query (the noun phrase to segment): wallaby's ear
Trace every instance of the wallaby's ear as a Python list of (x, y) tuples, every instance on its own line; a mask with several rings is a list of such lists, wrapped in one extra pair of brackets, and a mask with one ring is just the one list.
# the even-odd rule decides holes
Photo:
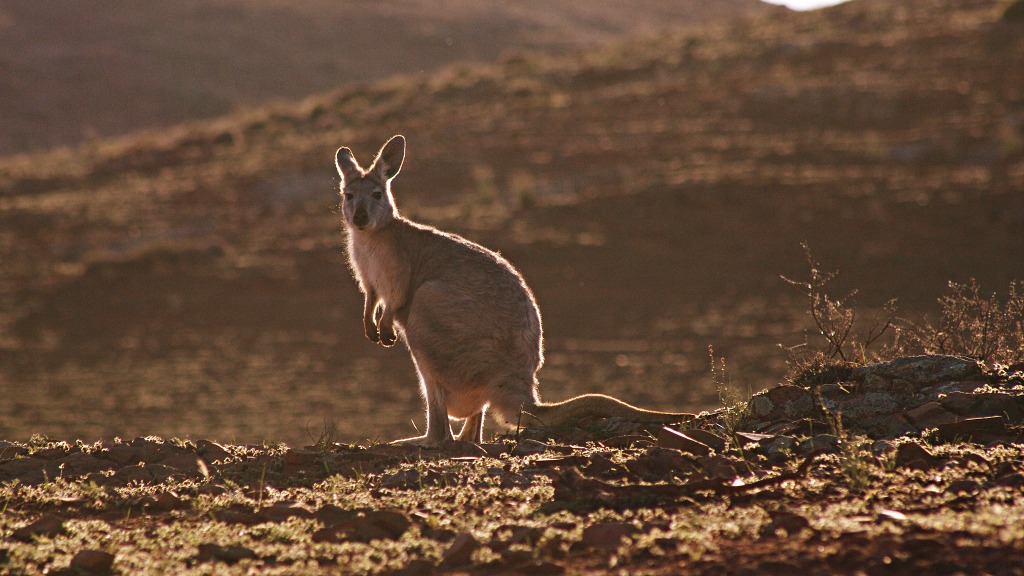
[(336, 167), (343, 180), (350, 181), (357, 179), (362, 173), (361, 169), (356, 161), (352, 152), (348, 147), (340, 147), (336, 154)]
[(403, 164), (406, 146), (406, 141), (403, 135), (396, 135), (387, 141), (381, 149), (370, 171), (377, 169), (385, 182), (393, 179), (399, 172)]

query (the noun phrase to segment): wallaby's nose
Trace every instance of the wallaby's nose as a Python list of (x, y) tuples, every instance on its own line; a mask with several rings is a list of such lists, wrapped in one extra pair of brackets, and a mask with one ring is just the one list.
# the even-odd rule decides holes
[(367, 225), (369, 220), (368, 213), (365, 208), (358, 208), (353, 217), (353, 222), (356, 226), (361, 228)]

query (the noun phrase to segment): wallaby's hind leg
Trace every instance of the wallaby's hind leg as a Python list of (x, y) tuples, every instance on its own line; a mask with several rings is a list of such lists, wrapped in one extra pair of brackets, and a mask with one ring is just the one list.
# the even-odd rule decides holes
[(467, 418), (463, 427), (456, 440), (478, 443), (482, 443), (483, 439), (483, 433), (484, 411), (480, 412)]
[(444, 394), (437, 386), (421, 375), (421, 382), (427, 406), (427, 429), (425, 435), (398, 440), (394, 443), (412, 443), (434, 445), (453, 439)]

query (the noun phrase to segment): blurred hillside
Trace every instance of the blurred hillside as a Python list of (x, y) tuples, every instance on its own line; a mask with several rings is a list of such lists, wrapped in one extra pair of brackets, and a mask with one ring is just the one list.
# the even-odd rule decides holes
[(89, 139), (221, 115), (245, 105), (259, 105), (273, 99), (293, 99), (353, 82), (435, 70), (454, 61), (492, 61), (509, 50), (557, 51), (609, 41), (627, 35), (703, 24), (742, 13), (766, 10), (758, 0), (721, 0), (714, 2), (658, 0), (632, 5), (609, 0), (489, 2), (479, 0), (409, 1), (385, 3), (367, 1), (185, 0), (170, 2), (107, 1), (99, 3), (71, 3), (54, 0), (18, 0), (0, 5), (0, 155), (74, 144)]
[(519, 267), (536, 293), (545, 323), (548, 362), (541, 373), (541, 393), (550, 401), (591, 390), (615, 394), (638, 404), (677, 409), (712, 408), (719, 400), (708, 375), (707, 345), (726, 358), (735, 387), (755, 390), (783, 379), (786, 357), (777, 347), (799, 345), (809, 327), (800, 295), (778, 277), (803, 278), (807, 273), (799, 243), (806, 240), (825, 267), (841, 269), (835, 296), (855, 288), (862, 319), (894, 296), (909, 319), (931, 312), (947, 281), (975, 277), (987, 291), (1002, 291), (1024, 268), (1024, 27), (999, 21), (1008, 1), (922, 0), (911, 4), (858, 0), (816, 13), (779, 11), (561, 57), (513, 55), (494, 65), (460, 65), (433, 74), (362, 83), (321, 95), (142, 135), (90, 142), (81, 148), (0, 159), (0, 421), (0, 436), (19, 438), (35, 432), (67, 437), (154, 434), (303, 443), (327, 421), (337, 421), (341, 439), (408, 435), (423, 416), (413, 370), (404, 350), (375, 348), (361, 337), (359, 295), (345, 264), (332, 153), (343, 143), (367, 161), (388, 136), (401, 132), (409, 138), (408, 160), (394, 187), (405, 214), (459, 233), (500, 251)]

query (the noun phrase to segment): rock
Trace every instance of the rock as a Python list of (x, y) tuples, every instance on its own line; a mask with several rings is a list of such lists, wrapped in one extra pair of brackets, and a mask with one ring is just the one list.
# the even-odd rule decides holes
[(696, 467), (692, 460), (678, 450), (658, 447), (654, 447), (625, 465), (629, 472), (641, 477), (648, 476), (662, 477), (674, 475), (678, 472), (687, 473), (694, 471)]
[(377, 511), (369, 510), (358, 516), (339, 524), (330, 525), (313, 533), (312, 538), (314, 542), (342, 543), (350, 541), (368, 543), (374, 540), (398, 540), (408, 529), (413, 522), (402, 512), (394, 510), (381, 510)]
[(814, 403), (811, 393), (806, 389), (800, 386), (783, 384), (759, 393), (752, 397), (748, 404), (751, 413), (756, 417), (770, 420), (787, 419), (796, 419), (811, 416), (814, 412)]
[(793, 537), (799, 534), (803, 530), (811, 528), (809, 522), (805, 517), (792, 513), (781, 511), (771, 513), (771, 521), (763, 527), (760, 532), (761, 537), (766, 538), (786, 536), (787, 537)]
[(849, 396), (833, 401), (825, 400), (825, 406), (831, 412), (841, 414), (845, 425), (855, 426), (868, 419), (880, 416), (888, 416), (899, 412), (906, 401), (905, 397), (895, 393), (874, 391)]
[(829, 434), (818, 434), (800, 443), (797, 448), (797, 452), (801, 455), (806, 455), (812, 452), (820, 450), (828, 452), (836, 452), (839, 450), (840, 440), (837, 436)]
[(1004, 416), (1011, 422), (1021, 422), (1024, 418), (1024, 413), (1012, 395), (1000, 392), (980, 393), (969, 393), (957, 391), (948, 394), (939, 400), (940, 404), (951, 412), (964, 416), (976, 417), (991, 416)]
[(528, 439), (522, 439), (517, 442), (516, 447), (512, 450), (512, 454), (516, 456), (524, 456), (543, 453), (549, 449), (548, 445), (540, 441)]
[(130, 465), (119, 468), (108, 480), (106, 483), (116, 485), (125, 485), (133, 483), (147, 483), (153, 481), (153, 475), (151, 471), (142, 465)]
[(320, 457), (320, 453), (316, 451), (304, 449), (289, 449), (284, 456), (284, 460), (285, 464), (296, 466), (307, 466), (316, 464)]
[(162, 492), (156, 496), (148, 506), (151, 511), (164, 512), (175, 510), (183, 509), (188, 507), (182, 499), (172, 492)]
[(229, 564), (235, 564), (241, 560), (250, 559), (255, 559), (256, 555), (254, 551), (246, 547), (233, 545), (223, 546), (211, 543), (198, 545), (198, 553), (195, 558), (201, 562), (219, 561)]
[(885, 456), (896, 451), (897, 448), (893, 442), (888, 440), (878, 440), (873, 443), (870, 448), (872, 454), (877, 457)]
[(310, 511), (297, 502), (288, 500), (276, 502), (271, 506), (260, 509), (256, 514), (261, 519), (273, 522), (282, 522), (294, 517), (298, 517), (307, 518), (312, 516)]
[(957, 415), (945, 409), (942, 405), (937, 402), (929, 402), (906, 411), (904, 414), (910, 422), (922, 430), (935, 427), (941, 424), (945, 424), (955, 422), (959, 419)]
[(52, 538), (65, 533), (64, 518), (54, 514), (47, 514), (24, 527), (14, 530), (11, 536), (16, 540), (26, 542), (30, 542), (37, 537), (45, 537)]
[[(918, 428), (908, 422), (906, 418), (900, 413), (883, 414), (852, 422), (850, 427), (862, 431), (873, 438), (893, 438), (902, 436), (908, 433), (915, 433), (919, 431)], [(847, 421), (844, 419), (844, 427)]]
[(442, 554), (441, 566), (446, 567), (454, 567), (463, 566), (470, 563), (473, 552), (479, 548), (479, 542), (469, 533), (464, 533), (457, 535), (446, 551)]
[(771, 438), (758, 443), (758, 450), (769, 457), (777, 457), (783, 455), (793, 450), (796, 445), (796, 441), (795, 437), (782, 435), (783, 436), (772, 436)]
[(725, 438), (702, 429), (696, 428), (688, 428), (680, 430), (680, 432), (695, 440), (696, 440), (710, 447), (718, 452), (722, 452), (726, 447), (728, 442)]
[(73, 556), (70, 562), (70, 569), (75, 572), (93, 575), (105, 575), (111, 573), (115, 557), (114, 555), (104, 551), (87, 549), (80, 551)]
[(186, 476), (193, 478), (206, 477), (210, 476), (210, 471), (203, 459), (194, 454), (175, 454), (160, 461), (161, 465), (170, 467), (180, 471)]
[(603, 522), (594, 524), (584, 528), (580, 542), (581, 545), (588, 548), (595, 548), (605, 550), (617, 550), (623, 543), (623, 539), (630, 537), (638, 532), (637, 528), (630, 524), (623, 522)]
[(985, 386), (985, 382), (971, 381), (965, 381), (961, 382), (942, 382), (921, 388), (920, 392), (924, 397), (930, 400), (937, 400), (948, 394), (955, 392), (962, 392), (969, 393)]
[(707, 456), (700, 459), (699, 462), (708, 478), (723, 480), (734, 480), (738, 475), (735, 462), (731, 459), (722, 455), (716, 455), (714, 456)]
[(909, 468), (924, 471), (926, 471), (938, 465), (938, 459), (920, 445), (912, 442), (908, 442), (900, 445), (896, 450), (895, 461), (896, 468)]
[(218, 462), (225, 463), (233, 458), (232, 454), (223, 446), (217, 443), (207, 440), (200, 440), (196, 442), (197, 449), (196, 454), (204, 460), (208, 466)]
[(384, 510), (369, 511), (365, 513), (364, 521), (379, 527), (385, 531), (391, 539), (397, 540), (409, 529), (412, 524), (411, 519), (401, 511), (389, 509), (382, 509)]
[(691, 437), (668, 426), (664, 426), (659, 432), (658, 437), (658, 445), (663, 448), (672, 449), (691, 454), (695, 456), (704, 456), (710, 454), (712, 450), (709, 446)]
[(0, 464), (0, 476), (19, 477), (30, 472), (43, 469), (51, 462), (47, 460), (33, 457), (26, 457), (22, 458), (17, 458)]
[(771, 440), (774, 436), (770, 434), (764, 434), (748, 432), (737, 431), (735, 435), (740, 444), (744, 445), (761, 443), (762, 441)]
[(1003, 436), (1009, 433), (1004, 420), (1000, 415), (980, 418), (969, 418), (956, 422), (938, 426), (938, 437), (946, 442), (965, 441), (972, 441), (985, 442), (990, 440), (994, 437)]
[(18, 456), (23, 456), (29, 454), (29, 449), (16, 443), (5, 441), (0, 441), (0, 462), (12, 459)]
[(504, 442), (496, 442), (492, 443), (484, 443), (479, 446), (491, 457), (497, 458), (510, 452), (509, 446)]
[(358, 516), (359, 512), (354, 510), (347, 510), (332, 504), (326, 504), (312, 514), (312, 517), (322, 522), (327, 526), (341, 524), (349, 521)]
[(109, 446), (97, 453), (97, 457), (112, 461), (120, 465), (128, 465), (139, 464), (144, 462), (145, 451), (139, 447), (122, 444), (114, 444)]
[(924, 355), (900, 358), (887, 362), (871, 364), (854, 368), (852, 378), (862, 382), (868, 382), (874, 379), (889, 380), (901, 380), (921, 386), (946, 381), (964, 380), (982, 373), (982, 366), (975, 360), (943, 355)]
[(97, 458), (89, 454), (78, 452), (57, 460), (57, 463), (63, 466), (64, 475), (68, 477), (77, 476), (83, 476), (91, 473), (112, 470), (116, 466), (110, 461)]

